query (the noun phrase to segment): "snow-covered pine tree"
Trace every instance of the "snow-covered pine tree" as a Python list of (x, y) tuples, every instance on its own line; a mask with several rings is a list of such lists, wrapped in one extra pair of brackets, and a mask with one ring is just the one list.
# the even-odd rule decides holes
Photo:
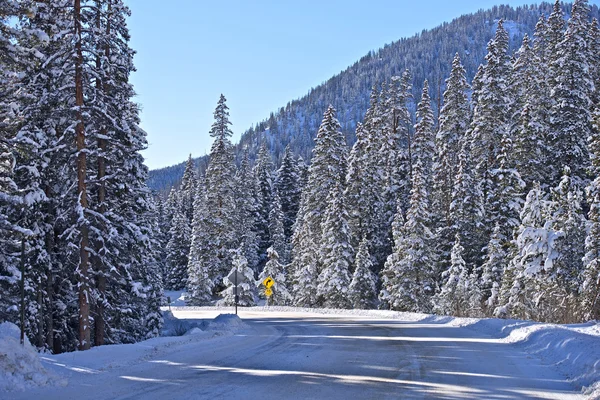
[(518, 172), (514, 167), (512, 156), (514, 146), (509, 136), (505, 135), (502, 139), (501, 146), (496, 162), (498, 166), (490, 171), (490, 179), (491, 185), (488, 192), (486, 220), (495, 227), (496, 226), (501, 227), (502, 245), (506, 246), (513, 237), (513, 233), (519, 224), (519, 219), (522, 203), (521, 195), (525, 185)]
[[(204, 240), (204, 233), (201, 229), (205, 226), (206, 221), (202, 220), (208, 215), (204, 208), (205, 192), (199, 184), (196, 191), (196, 198), (193, 206), (194, 216), (192, 223), (190, 250), (188, 258), (187, 273), (188, 277), (186, 285), (188, 296), (188, 303), (194, 305), (205, 305), (211, 303), (214, 283), (211, 278), (209, 268), (210, 264), (206, 263), (202, 255)], [(241, 251), (244, 251), (245, 240), (243, 239), (240, 247)], [(240, 220), (241, 225), (244, 221)], [(252, 225), (248, 228), (252, 229)]]
[(439, 121), (439, 128), (435, 140), (437, 152), (434, 165), (432, 204), (437, 216), (439, 226), (448, 226), (453, 187), (455, 178), (458, 174), (458, 158), (462, 145), (462, 141), (469, 125), (470, 113), (470, 107), (467, 92), (469, 85), (466, 78), (466, 72), (457, 53), (454, 58), (450, 76), (446, 81), (446, 89), (444, 93), (444, 104), (440, 112)]
[[(385, 197), (387, 192), (386, 188), (387, 160), (381, 155), (382, 150), (387, 144), (386, 133), (383, 129), (385, 125), (380, 113), (379, 94), (374, 86), (370, 98), (370, 105), (364, 117), (364, 124), (356, 128), (357, 142), (350, 156), (351, 160), (346, 178), (347, 186), (347, 202), (350, 215), (350, 227), (353, 246), (358, 246), (362, 236), (366, 235), (369, 241), (370, 252), (374, 262), (373, 271), (377, 273), (381, 270), (388, 254), (391, 250), (390, 218), (386, 209)], [(360, 215), (360, 220), (355, 219), (357, 211)]]
[(236, 202), (236, 236), (240, 243), (240, 249), (247, 260), (249, 266), (257, 272), (260, 260), (258, 253), (258, 239), (256, 229), (258, 217), (255, 192), (256, 190), (256, 180), (250, 164), (247, 149), (244, 153), (240, 166), (236, 174), (236, 194), (235, 198)]
[(582, 209), (583, 193), (574, 183), (569, 168), (565, 167), (563, 171), (563, 176), (557, 188), (552, 191), (552, 229), (561, 235), (554, 245), (557, 256), (547, 274), (551, 280), (544, 285), (543, 302), (538, 303), (538, 309), (543, 305), (549, 308), (548, 312), (543, 312), (543, 314), (552, 316), (553, 322), (570, 323), (575, 322), (577, 303), (576, 297), (579, 291), (583, 269), (582, 260), (585, 254), (585, 239), (587, 222)]
[(501, 293), (500, 307), (496, 310), (496, 314), (500, 316), (510, 315), (511, 317), (527, 319), (545, 318), (549, 317), (540, 313), (539, 304), (547, 293), (544, 288), (554, 277), (549, 274), (558, 255), (555, 249), (555, 240), (562, 235), (552, 229), (552, 220), (548, 220), (548, 202), (545, 198), (544, 192), (540, 189), (540, 185), (536, 182), (527, 196), (521, 215), (521, 221), (516, 242), (516, 255), (511, 261), (505, 273)]
[(166, 259), (167, 271), (167, 279), (165, 283), (165, 288), (172, 290), (181, 290), (186, 287), (188, 278), (188, 258), (190, 254), (190, 242), (192, 239), (191, 230), (182, 207), (180, 207), (174, 216), (170, 233), (170, 239), (166, 248), (167, 255)]
[(274, 185), (277, 193), (280, 199), (281, 207), (284, 217), (284, 230), (287, 242), (291, 242), (293, 231), (293, 226), (296, 220), (300, 204), (302, 187), (298, 162), (294, 157), (289, 144), (285, 149), (280, 168), (278, 170)]
[[(245, 278), (243, 283), (238, 282), (238, 305), (243, 306), (254, 306), (257, 302), (257, 286), (254, 277), (254, 271), (249, 267), (245, 258), (238, 249), (233, 251), (232, 261), (233, 267), (230, 272), (237, 270), (238, 274), (243, 276)], [(226, 288), (220, 294), (224, 297), (216, 303), (217, 305), (224, 306), (231, 306), (235, 304), (235, 291), (234, 282), (229, 281), (228, 277), (223, 277), (223, 283)]]
[(271, 159), (271, 155), (267, 147), (266, 142), (263, 142), (259, 152), (258, 159), (255, 167), (256, 185), (256, 191), (257, 219), (256, 232), (258, 236), (258, 255), (262, 266), (266, 260), (266, 249), (272, 245), (272, 239), (269, 232), (269, 214), (272, 208), (274, 191), (272, 175), (273, 171), (273, 164)]
[(425, 181), (421, 164), (418, 160), (413, 169), (410, 207), (406, 216), (406, 220), (401, 228), (399, 226), (402, 220), (400, 209), (393, 223), (394, 239), (394, 250), (387, 260), (382, 275), (383, 288), (379, 298), (392, 309), (402, 311), (419, 312), (429, 312), (431, 308), (431, 297), (436, 291), (436, 280), (434, 266), (436, 262), (434, 247), (435, 236), (431, 230), (431, 217), (428, 200), (428, 188)]
[(325, 213), (325, 219), (322, 224), (322, 236), (320, 252), (322, 269), (318, 278), (317, 294), (319, 304), (328, 308), (351, 308), (348, 289), (351, 282), (350, 270), (352, 265), (354, 252), (350, 243), (350, 236), (348, 226), (348, 213), (345, 205), (342, 186), (339, 182), (335, 187), (331, 188), (327, 200), (328, 204)]
[(413, 157), (412, 158), (413, 165), (419, 163), (425, 180), (425, 184), (428, 188), (432, 188), (433, 180), (432, 172), (433, 170), (433, 162), (436, 153), (435, 140), (433, 130), (435, 122), (429, 94), (429, 85), (427, 80), (424, 81), (421, 100), (417, 106), (417, 122), (415, 126), (415, 131), (412, 150)]
[(440, 293), (435, 296), (436, 309), (443, 314), (460, 317), (468, 315), (469, 305), (468, 297), (470, 288), (468, 287), (469, 279), (469, 273), (465, 261), (462, 256), (464, 249), (460, 243), (460, 235), (456, 233), (455, 242), (451, 251), (451, 257), (450, 268), (444, 272), (442, 277), (444, 281)]
[(382, 144), (380, 148), (379, 163), (382, 167), (384, 180), (383, 193), (384, 209), (386, 224), (388, 228), (388, 237), (390, 234), (389, 227), (394, 218), (397, 203), (400, 202), (404, 213), (409, 209), (412, 170), (411, 135), (412, 121), (407, 104), (412, 97), (411, 73), (407, 70), (400, 76), (392, 77), (388, 89), (383, 85), (375, 118), (379, 119)]
[(223, 278), (228, 271), (231, 264), (231, 251), (235, 246), (235, 199), (234, 160), (230, 139), (232, 132), (230, 128), (229, 111), (225, 97), (221, 95), (214, 113), (214, 122), (209, 133), (215, 139), (211, 148), (210, 159), (205, 176), (205, 191), (203, 212), (199, 222), (202, 226), (197, 230), (202, 233), (197, 242), (201, 268), (206, 268), (215, 286), (214, 290), (222, 290)]
[(273, 287), (271, 288), (273, 292), (272, 299), (270, 304), (277, 305), (286, 305), (290, 303), (292, 299), (292, 295), (288, 289), (287, 284), (288, 280), (284, 265), (279, 262), (279, 256), (276, 250), (272, 246), (267, 250), (268, 260), (263, 270), (259, 276), (259, 285), (268, 277), (271, 277), (274, 281)]
[[(322, 225), (325, 219), (328, 193), (333, 187), (343, 187), (346, 173), (346, 145), (339, 123), (335, 117), (335, 109), (330, 105), (325, 113), (315, 140), (315, 144), (312, 161), (309, 168), (308, 182), (302, 196), (301, 205), (296, 224), (294, 236), (292, 240), (293, 248), (294, 294), (303, 296), (303, 305), (312, 300), (311, 290), (308, 286), (313, 285), (307, 277), (315, 273), (317, 277), (321, 270), (319, 263), (320, 256), (316, 244), (320, 242), (323, 236)], [(303, 279), (295, 275), (302, 272)]]
[(559, 56), (559, 45), (564, 38), (565, 22), (565, 18), (560, 0), (556, 0), (553, 6), (553, 9), (548, 18), (548, 25), (545, 33), (546, 51), (547, 58), (546, 61), (549, 72), (550, 70), (548, 83), (551, 90), (556, 86), (558, 74), (556, 62)]
[[(303, 224), (295, 230), (293, 238), (293, 260), (291, 264), (291, 271), (288, 273), (293, 275), (288, 277), (288, 285), (293, 288), (292, 293), (295, 305), (301, 307), (313, 307), (317, 305), (318, 263), (318, 257), (319, 251), (316, 243), (313, 242), (313, 236), (309, 230), (307, 224)], [(300, 212), (302, 214), (302, 206)]]
[(552, 173), (552, 183), (560, 180), (563, 166), (568, 166), (575, 181), (583, 181), (579, 185), (585, 184), (586, 176), (586, 170), (589, 165), (588, 151), (586, 141), (592, 132), (591, 105), (591, 96), (594, 90), (594, 84), (592, 79), (587, 41), (589, 10), (587, 0), (575, 0), (564, 37), (556, 47), (556, 57), (552, 65), (552, 70), (556, 73), (551, 93), (553, 108), (552, 107), (551, 129), (549, 134), (550, 156), (548, 163), (554, 166)]
[(508, 263), (507, 257), (507, 253), (504, 248), (506, 244), (506, 239), (503, 235), (500, 227), (497, 223), (491, 237), (486, 247), (486, 255), (485, 260), (481, 268), (482, 273), (481, 278), (478, 282), (478, 288), (481, 295), (481, 304), (471, 304), (472, 308), (480, 307), (484, 315), (488, 317), (492, 317), (495, 310), (498, 307), (500, 298), (500, 290), (502, 285), (504, 273)]
[(452, 227), (451, 231), (461, 235), (461, 244), (464, 248), (463, 257), (467, 265), (468, 270), (471, 271), (477, 266), (481, 257), (481, 250), (485, 244), (482, 233), (483, 229), (484, 206), (483, 197), (478, 181), (473, 176), (472, 164), (470, 158), (470, 143), (465, 140), (459, 155), (459, 166), (453, 189), (452, 200), (450, 207), (450, 222)]
[(194, 162), (190, 153), (187, 161), (179, 190), (182, 200), (181, 205), (184, 209), (184, 214), (191, 225), (194, 213), (194, 205), (198, 183), (197, 170)]
[(591, 74), (595, 90), (592, 94), (591, 97), (594, 109), (600, 107), (600, 26), (597, 19), (595, 17), (590, 24), (588, 34), (588, 58), (591, 70)]
[(270, 240), (272, 243), (272, 248), (277, 254), (282, 263), (286, 264), (290, 261), (289, 248), (285, 235), (283, 222), (284, 218), (280, 203), (279, 196), (275, 193), (273, 196), (272, 208), (269, 214), (269, 230)]
[(589, 140), (589, 148), (591, 171), (595, 177), (588, 187), (586, 192), (590, 209), (588, 214), (589, 222), (589, 227), (585, 242), (585, 255), (583, 259), (584, 266), (583, 281), (580, 292), (581, 300), (581, 315), (584, 320), (600, 320), (600, 109), (596, 109), (594, 116), (594, 127), (593, 134)]
[(365, 236), (360, 242), (354, 264), (354, 270), (351, 282), (349, 288), (349, 299), (354, 309), (370, 309), (374, 308), (377, 300), (376, 284), (377, 280), (376, 276), (372, 271), (372, 263), (368, 248), (368, 241)]
[(467, 92), (470, 87), (466, 78), (466, 72), (457, 53), (453, 60), (450, 76), (446, 81), (446, 89), (444, 93), (444, 103), (439, 116), (439, 129), (435, 138), (436, 152), (434, 156), (431, 199), (432, 203), (432, 217), (438, 239), (436, 246), (439, 264), (437, 267), (438, 279), (442, 278), (440, 272), (449, 268), (450, 254), (454, 239), (451, 227), (450, 212), (454, 182), (458, 174), (459, 154), (469, 125), (471, 112)]
[(15, 258), (17, 246), (20, 248), (19, 238), (24, 239), (22, 235), (16, 235), (21, 229), (15, 224), (17, 216), (14, 211), (22, 208), (22, 198), (18, 196), (18, 187), (14, 180), (14, 167), (15, 159), (12, 151), (14, 146), (10, 143), (18, 127), (16, 110), (10, 105), (14, 103), (16, 86), (14, 76), (18, 71), (17, 60), (21, 49), (19, 45), (15, 45), (18, 31), (11, 25), (11, 18), (15, 18), (18, 14), (17, 3), (3, 0), (0, 4), (0, 148), (0, 293), (0, 320), (7, 321), (18, 321), (19, 287), (19, 279), (21, 275), (18, 266), (18, 262)]
[[(508, 53), (509, 36), (503, 25), (503, 20), (500, 20), (494, 38), (488, 43), (488, 50), (481, 80), (481, 87), (477, 88), (476, 105), (473, 111), (473, 118), (468, 135), (471, 145), (472, 158), (477, 178), (481, 185), (485, 200), (491, 184), (490, 179), (490, 171), (497, 167), (496, 159), (500, 151), (502, 139), (507, 132), (509, 117), (509, 108), (510, 102), (508, 87), (508, 81), (510, 70), (510, 61)], [(472, 89), (476, 89), (475, 83)]]
[(363, 236), (373, 237), (368, 230), (374, 228), (370, 223), (372, 220), (372, 210), (370, 192), (372, 190), (370, 178), (373, 172), (367, 167), (368, 163), (367, 155), (368, 137), (368, 133), (359, 122), (356, 129), (356, 141), (350, 152), (348, 160), (348, 170), (346, 178), (346, 183), (345, 200), (348, 207), (349, 219), (348, 223), (350, 228), (351, 236), (351, 245), (356, 246)]

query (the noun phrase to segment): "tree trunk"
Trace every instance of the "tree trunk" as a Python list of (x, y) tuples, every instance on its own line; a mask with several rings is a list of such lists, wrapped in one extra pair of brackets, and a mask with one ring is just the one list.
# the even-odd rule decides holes
[[(88, 207), (86, 181), (86, 151), (84, 124), (82, 109), (84, 104), (83, 87), (83, 63), (82, 40), (81, 9), (81, 0), (74, 0), (74, 24), (76, 40), (75, 47), (76, 52), (75, 65), (75, 83), (76, 117), (78, 122), (75, 129), (76, 133), (77, 160), (76, 164), (77, 172), (77, 191), (79, 199), (80, 212), (84, 215)], [(90, 314), (89, 255), (88, 251), (89, 241), (89, 229), (86, 222), (82, 221), (79, 226), (80, 236), (80, 261), (77, 274), (79, 289), (79, 350), (86, 350), (90, 348)]]

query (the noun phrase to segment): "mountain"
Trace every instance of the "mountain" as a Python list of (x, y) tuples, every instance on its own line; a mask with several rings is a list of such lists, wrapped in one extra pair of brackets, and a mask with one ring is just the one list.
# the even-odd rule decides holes
[[(463, 16), (430, 30), (425, 30), (411, 37), (398, 40), (366, 55), (345, 70), (309, 91), (304, 97), (292, 101), (243, 133), (236, 147), (238, 159), (242, 149), (248, 148), (251, 159), (256, 159), (261, 143), (266, 140), (277, 165), (288, 143), (293, 152), (306, 160), (310, 159), (314, 138), (326, 107), (331, 103), (335, 108), (348, 144), (353, 144), (356, 123), (361, 121), (368, 106), (371, 89), (408, 69), (412, 75), (413, 95), (416, 99), (422, 89), (424, 80), (429, 79), (435, 114), (441, 107), (440, 97), (444, 90), (444, 83), (449, 74), (453, 57), (458, 52), (466, 69), (469, 80), (473, 78), (479, 65), (484, 61), (487, 43), (493, 36), (499, 19), (505, 20), (504, 26), (510, 34), (510, 50), (515, 51), (520, 45), (525, 33), (531, 37), (540, 14), (549, 15), (552, 10), (551, 3), (513, 8), (503, 5)], [(180, 182), (186, 164), (182, 164), (151, 171), (148, 184), (155, 191), (165, 193)], [(199, 169), (203, 170), (206, 165), (206, 155), (195, 160)], [(598, 18), (599, 10), (596, 5), (591, 5), (592, 18)], [(567, 18), (570, 14), (571, 4), (562, 4)]]

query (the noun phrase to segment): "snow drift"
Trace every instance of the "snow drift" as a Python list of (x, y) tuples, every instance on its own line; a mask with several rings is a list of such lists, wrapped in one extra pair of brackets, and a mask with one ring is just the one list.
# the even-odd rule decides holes
[(67, 382), (63, 379), (58, 379), (44, 368), (41, 363), (37, 351), (26, 338), (24, 347), (20, 345), (20, 331), (18, 327), (12, 323), (8, 322), (4, 322), (0, 324), (0, 391), (20, 391), (30, 387), (42, 386), (53, 384), (64, 386)]

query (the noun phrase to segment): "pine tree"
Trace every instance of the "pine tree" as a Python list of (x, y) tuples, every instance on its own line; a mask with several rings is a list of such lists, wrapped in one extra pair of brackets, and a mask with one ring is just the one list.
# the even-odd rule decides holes
[(211, 148), (210, 159), (205, 176), (205, 194), (203, 212), (198, 222), (200, 226), (197, 231), (202, 233), (197, 242), (197, 252), (200, 258), (198, 264), (207, 270), (214, 285), (214, 291), (222, 288), (223, 278), (228, 271), (231, 261), (230, 251), (235, 245), (235, 210), (236, 204), (234, 194), (234, 168), (232, 146), (229, 139), (232, 134), (230, 128), (229, 113), (225, 97), (221, 95), (214, 113), (214, 122), (209, 133), (215, 140)]
[(256, 230), (258, 215), (255, 192), (256, 188), (256, 180), (251, 168), (248, 156), (248, 151), (246, 150), (243, 156), (240, 167), (237, 171), (235, 188), (236, 190), (236, 236), (240, 242), (240, 249), (247, 260), (249, 266), (257, 272), (260, 260), (258, 253), (258, 239)]
[[(484, 199), (486, 198), (491, 184), (490, 179), (490, 171), (497, 167), (496, 159), (500, 151), (501, 145), (501, 140), (507, 132), (509, 117), (509, 101), (508, 80), (510, 69), (508, 51), (508, 44), (509, 40), (507, 31), (503, 28), (503, 21), (499, 20), (495, 37), (488, 43), (488, 53), (486, 57), (486, 61), (481, 78), (481, 87), (477, 88), (476, 103), (473, 113), (473, 119), (468, 133), (471, 144), (472, 158), (478, 179), (481, 183)], [(475, 83), (472, 88), (476, 89)]]
[(476, 179), (473, 176), (472, 166), (470, 158), (470, 146), (469, 142), (465, 141), (459, 155), (459, 167), (454, 186), (452, 196), (452, 202), (450, 206), (450, 221), (453, 233), (461, 233), (461, 244), (464, 248), (463, 258), (467, 264), (469, 271), (475, 268), (479, 262), (483, 245), (482, 238), (484, 209), (483, 194)]
[(171, 290), (181, 290), (186, 287), (188, 276), (188, 260), (191, 236), (190, 228), (187, 222), (187, 218), (182, 211), (178, 211), (175, 215), (170, 233), (170, 239), (167, 245), (167, 256), (166, 260), (167, 268), (167, 278), (165, 287)]
[(354, 271), (349, 288), (349, 299), (354, 309), (369, 309), (374, 308), (377, 299), (376, 284), (376, 277), (372, 270), (372, 263), (368, 248), (368, 242), (366, 238), (363, 238), (359, 245), (354, 264)]
[[(254, 277), (254, 271), (248, 266), (245, 258), (239, 250), (235, 250), (232, 258), (233, 262), (233, 267), (230, 272), (236, 271), (245, 278), (243, 282), (238, 282), (237, 288), (238, 296), (238, 305), (243, 306), (254, 306), (257, 302), (257, 286)], [(231, 306), (235, 304), (235, 291), (234, 282), (229, 281), (228, 277), (224, 277), (223, 284), (227, 287), (220, 294), (224, 297), (216, 304), (222, 306)]]
[(314, 284), (310, 279), (316, 279), (321, 271), (319, 250), (316, 244), (320, 242), (323, 236), (322, 226), (327, 206), (327, 194), (333, 187), (343, 187), (346, 170), (346, 153), (345, 138), (341, 132), (339, 123), (335, 117), (335, 109), (330, 106), (325, 113), (323, 120), (316, 137), (313, 152), (313, 158), (310, 166), (307, 186), (302, 196), (301, 205), (296, 224), (294, 236), (292, 240), (293, 248), (294, 294), (301, 297), (296, 297), (296, 302), (300, 302), (304, 305), (313, 305), (313, 288)]
[(272, 208), (269, 214), (269, 230), (270, 240), (272, 243), (272, 247), (285, 265), (289, 262), (289, 247), (285, 235), (283, 222), (284, 218), (280, 203), (279, 197), (276, 193), (273, 198)]
[(415, 126), (415, 132), (412, 151), (413, 155), (413, 164), (419, 163), (424, 177), (426, 186), (431, 187), (433, 180), (432, 176), (433, 166), (433, 161), (436, 153), (435, 140), (433, 132), (434, 124), (434, 117), (431, 105), (431, 100), (429, 94), (429, 85), (427, 79), (423, 86), (422, 97), (417, 107), (417, 123)]
[(301, 181), (299, 168), (297, 162), (294, 158), (289, 144), (285, 150), (280, 167), (278, 171), (274, 186), (280, 199), (282, 212), (284, 216), (284, 231), (287, 241), (290, 242), (293, 232), (293, 226), (296, 220), (300, 204), (302, 186)]
[(435, 237), (431, 230), (431, 216), (429, 210), (428, 195), (422, 168), (420, 162), (417, 162), (413, 169), (413, 174), (410, 206), (404, 223), (400, 229), (402, 219), (401, 212), (397, 213), (393, 227), (395, 244), (393, 253), (387, 259), (382, 275), (383, 286), (380, 295), (380, 299), (388, 304), (391, 309), (403, 311), (422, 312), (427, 312), (431, 310), (431, 297), (436, 289), (436, 280), (434, 267), (436, 260), (433, 250)]
[(325, 219), (322, 225), (323, 236), (321, 242), (321, 264), (323, 268), (318, 278), (319, 282), (317, 289), (318, 302), (327, 308), (351, 308), (348, 289), (351, 282), (350, 269), (353, 262), (353, 251), (350, 241), (348, 225), (348, 213), (344, 203), (344, 197), (340, 183), (330, 190), (327, 200), (328, 204), (325, 213)]
[(258, 253), (262, 265), (266, 258), (266, 249), (272, 245), (272, 240), (269, 233), (269, 215), (273, 202), (273, 198), (274, 192), (272, 178), (273, 165), (272, 160), (265, 141), (260, 150), (255, 168), (255, 172), (257, 188), (256, 187), (257, 207), (257, 221), (256, 230), (258, 237)]
[(582, 314), (584, 320), (596, 320), (600, 319), (600, 174), (600, 109), (596, 109), (594, 123), (594, 130), (589, 142), (591, 170), (596, 177), (591, 183), (587, 189), (587, 196), (590, 209), (588, 214), (589, 222), (589, 227), (585, 243), (585, 255), (583, 259), (584, 266), (583, 281), (581, 286)]
[(512, 317), (530, 319), (547, 317), (539, 312), (544, 310), (539, 308), (538, 305), (543, 296), (547, 295), (546, 286), (554, 277), (549, 275), (557, 255), (554, 244), (561, 235), (552, 229), (552, 220), (548, 220), (548, 201), (544, 199), (544, 194), (540, 188), (539, 183), (535, 183), (532, 189), (527, 196), (525, 204), (521, 213), (521, 221), (516, 242), (516, 254), (506, 272), (501, 292), (501, 306), (496, 310), (496, 314), (503, 316), (509, 313)]
[(271, 277), (274, 281), (272, 288), (273, 293), (271, 297), (271, 304), (278, 305), (286, 305), (290, 303), (292, 299), (292, 296), (287, 287), (287, 279), (285, 268), (286, 267), (279, 262), (279, 256), (276, 250), (272, 246), (267, 250), (268, 260), (263, 270), (259, 276), (259, 282), (262, 283), (267, 277)]
[(441, 313), (460, 317), (466, 315), (469, 307), (468, 300), (468, 293), (470, 288), (468, 287), (469, 275), (465, 261), (462, 256), (464, 249), (460, 243), (460, 236), (458, 233), (455, 238), (455, 242), (452, 248), (450, 267), (443, 275), (444, 283), (441, 288), (441, 292), (436, 297), (436, 304)]
[[(204, 226), (205, 221), (204, 219), (207, 214), (204, 203), (205, 193), (200, 185), (197, 187), (195, 200), (193, 208), (194, 214), (192, 225), (191, 239), (187, 272), (188, 277), (186, 284), (188, 296), (188, 303), (194, 305), (200, 305), (209, 304), (212, 298), (214, 283), (211, 277), (209, 269), (209, 264), (204, 262), (202, 253), (203, 249), (202, 245), (204, 232), (201, 230)], [(245, 244), (243, 240), (241, 250)]]
[(492, 316), (499, 303), (500, 290), (502, 285), (504, 272), (507, 267), (508, 262), (507, 257), (507, 253), (504, 248), (506, 238), (504, 238), (499, 224), (496, 225), (486, 248), (486, 257), (481, 269), (482, 273), (481, 279), (479, 285), (481, 295), (482, 304), (473, 304), (472, 307), (478, 306), (482, 308), (484, 315), (488, 317)]
[(439, 130), (436, 136), (436, 144), (437, 152), (433, 169), (434, 173), (433, 183), (434, 187), (432, 208), (438, 213), (439, 225), (448, 225), (454, 180), (458, 173), (458, 158), (469, 123), (470, 115), (470, 107), (466, 91), (470, 88), (466, 78), (466, 72), (457, 53), (453, 59), (451, 75), (446, 81), (446, 89), (444, 93), (444, 105), (440, 111), (439, 122)]
[(586, 180), (585, 171), (589, 164), (586, 141), (592, 132), (591, 107), (591, 101), (590, 97), (594, 90), (594, 85), (590, 71), (589, 54), (587, 50), (587, 39), (589, 8), (586, 0), (574, 0), (572, 11), (564, 37), (557, 46), (557, 58), (553, 60), (552, 69), (556, 74), (551, 94), (553, 102), (551, 125), (551, 130), (549, 136), (550, 152), (551, 158), (547, 161), (556, 168), (552, 172), (552, 182), (559, 181), (563, 166), (568, 166), (575, 180)]
[[(556, 246), (559, 256), (553, 265), (560, 288), (565, 291), (565, 295), (575, 295), (581, 283), (579, 280), (583, 269), (582, 259), (585, 253), (584, 247), (587, 222), (582, 210), (583, 194), (573, 181), (569, 167), (565, 167), (560, 183), (553, 192), (553, 200), (552, 219), (554, 220), (553, 229), (563, 234)], [(567, 310), (568, 314), (572, 315), (573, 310)]]
[(521, 195), (525, 185), (518, 172), (511, 163), (511, 155), (513, 152), (513, 143), (507, 134), (502, 139), (501, 149), (497, 159), (497, 163), (498, 167), (490, 171), (490, 180), (492, 184), (489, 191), (487, 200), (488, 210), (486, 214), (486, 218), (492, 226), (498, 226), (501, 230), (503, 246), (512, 239), (514, 230), (519, 226), (519, 216), (522, 204)]
[(191, 226), (194, 212), (194, 204), (198, 181), (195, 164), (190, 154), (186, 164), (180, 187), (180, 195), (182, 198), (182, 205), (184, 213)]

